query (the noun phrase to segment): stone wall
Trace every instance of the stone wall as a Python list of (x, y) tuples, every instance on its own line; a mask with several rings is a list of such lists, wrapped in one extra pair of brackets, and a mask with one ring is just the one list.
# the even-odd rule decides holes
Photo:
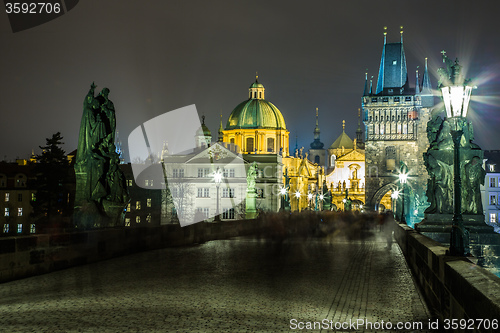
[[(500, 321), (500, 278), (473, 263), (466, 258), (446, 256), (447, 248), (435, 241), (419, 233), (405, 225), (395, 223), (394, 234), (396, 240), (404, 254), (417, 282), (420, 286), (432, 312), (440, 317), (440, 323), (443, 324), (445, 319), (487, 319)], [(475, 330), (479, 332), (492, 332), (497, 330), (483, 328)]]
[(194, 244), (217, 239), (225, 239), (230, 237), (251, 234), (260, 228), (260, 222), (256, 220), (239, 220), (219, 223), (198, 223), (182, 228), (178, 225), (167, 225), (155, 227), (131, 228), (110, 228), (80, 232), (45, 234), (4, 238), (0, 238), (0, 283), (13, 280), (98, 261), (142, 251), (158, 249), (166, 247)]

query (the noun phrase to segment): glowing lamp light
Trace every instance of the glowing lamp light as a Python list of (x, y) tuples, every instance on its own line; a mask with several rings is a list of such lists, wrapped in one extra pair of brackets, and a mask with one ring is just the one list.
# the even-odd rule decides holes
[(281, 188), (280, 190), (280, 194), (283, 195), (287, 194), (286, 193), (286, 188)]
[(345, 198), (341, 201), (344, 203), (346, 203), (347, 200)]
[(296, 198), (300, 198), (301, 194), (300, 191), (296, 191), (295, 194)]
[(407, 183), (408, 174), (402, 173), (400, 174), (399, 175), (399, 180), (401, 184), (403, 184)]
[(216, 184), (220, 184), (222, 180), (222, 169), (221, 171), (219, 167), (218, 167), (216, 171), (214, 171), (213, 175), (213, 179)]
[(471, 86), (443, 86), (441, 89), (444, 103), (447, 115), (448, 118), (459, 117), (466, 117), (470, 100), (472, 88)]
[(322, 194), (319, 196), (320, 200), (323, 200), (324, 198), (324, 196)]
[(397, 190), (395, 191), (391, 194), (391, 196), (393, 199), (397, 199), (399, 196), (399, 191)]
[(308, 195), (308, 199), (311, 200), (313, 196), (310, 192)]

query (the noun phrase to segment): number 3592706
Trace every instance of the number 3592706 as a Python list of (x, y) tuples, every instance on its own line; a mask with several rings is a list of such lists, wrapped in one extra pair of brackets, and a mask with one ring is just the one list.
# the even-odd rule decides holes
[(61, 12), (61, 3), (39, 2), (6, 2), (5, 5), (6, 13), (9, 14), (50, 14), (54, 13), (57, 14)]

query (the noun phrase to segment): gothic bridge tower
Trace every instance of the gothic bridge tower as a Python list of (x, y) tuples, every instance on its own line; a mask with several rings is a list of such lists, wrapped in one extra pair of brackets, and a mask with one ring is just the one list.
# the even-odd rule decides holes
[(417, 71), (415, 87), (410, 87), (403, 43), (403, 32), (401, 27), (401, 38), (399, 42), (393, 43), (387, 43), (387, 32), (384, 30), (384, 42), (375, 93), (372, 88), (371, 79), (369, 85), (367, 75), (365, 79), (365, 87), (362, 99), (363, 120), (365, 127), (366, 206), (370, 209), (379, 209), (380, 200), (387, 192), (397, 189), (399, 185), (398, 173), (400, 162), (404, 162), (408, 166), (409, 172), (408, 183), (406, 189), (406, 197), (412, 196), (411, 200), (405, 200), (405, 211), (415, 216), (415, 210), (423, 217), (423, 211), (427, 205), (425, 194), (428, 178), (423, 159), (423, 154), (428, 146), (426, 126), (430, 116), (430, 108), (434, 103), (426, 64), (421, 87)]

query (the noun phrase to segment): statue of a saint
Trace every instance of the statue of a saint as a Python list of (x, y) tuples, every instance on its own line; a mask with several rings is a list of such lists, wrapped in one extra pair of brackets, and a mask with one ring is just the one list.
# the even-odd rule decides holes
[(468, 214), (483, 214), (483, 209), (482, 205), (481, 196), (480, 185), (484, 185), (486, 171), (483, 169), (478, 156), (474, 156), (465, 166), (465, 178), (463, 182), (463, 190), (462, 193), (466, 194), (461, 197), (463, 198), (462, 209)]

